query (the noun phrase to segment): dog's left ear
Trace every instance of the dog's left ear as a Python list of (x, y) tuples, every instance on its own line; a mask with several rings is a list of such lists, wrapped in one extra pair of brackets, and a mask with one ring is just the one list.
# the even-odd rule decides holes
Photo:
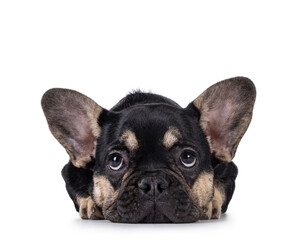
[(233, 159), (238, 145), (240, 141), (247, 129), (251, 121), (253, 108), (256, 96), (256, 90), (252, 81), (243, 77), (236, 77), (219, 82), (209, 88), (191, 103), (200, 111), (200, 124), (209, 141), (212, 153), (216, 157), (224, 161), (229, 162)]

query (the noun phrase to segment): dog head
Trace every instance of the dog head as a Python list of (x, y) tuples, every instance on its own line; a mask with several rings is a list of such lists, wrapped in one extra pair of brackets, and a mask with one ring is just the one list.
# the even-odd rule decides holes
[(51, 132), (64, 147), (69, 155), (74, 166), (81, 168), (90, 168), (93, 172), (93, 178), (91, 194), (96, 205), (101, 208), (106, 219), (117, 222), (191, 222), (207, 218), (207, 206), (214, 194), (214, 177), (211, 160), (212, 156), (222, 161), (229, 162), (233, 159), (238, 145), (251, 120), (253, 107), (255, 99), (255, 87), (249, 79), (238, 77), (220, 82), (210, 87), (184, 109), (171, 100), (154, 94), (136, 93), (128, 95), (109, 111), (101, 107), (89, 98), (75, 91), (63, 89), (50, 89), (43, 97), (42, 104)]

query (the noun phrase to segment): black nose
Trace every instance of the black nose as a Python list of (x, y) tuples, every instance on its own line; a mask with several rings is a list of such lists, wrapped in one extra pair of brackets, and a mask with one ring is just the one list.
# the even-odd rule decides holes
[(169, 186), (169, 180), (165, 178), (158, 176), (153, 176), (151, 177), (146, 177), (141, 179), (138, 183), (139, 190), (142, 195), (146, 195), (150, 197), (154, 197), (156, 198), (160, 195), (165, 192), (165, 191)]

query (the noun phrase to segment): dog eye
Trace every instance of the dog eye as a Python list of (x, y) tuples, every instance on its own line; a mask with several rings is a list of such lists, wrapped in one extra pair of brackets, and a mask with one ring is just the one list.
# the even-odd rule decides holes
[(109, 166), (112, 170), (117, 171), (122, 167), (124, 161), (122, 156), (121, 155), (117, 153), (114, 153), (109, 156)]
[(194, 153), (190, 151), (185, 151), (180, 155), (180, 159), (181, 163), (186, 167), (189, 168), (193, 167), (196, 163), (197, 157), (196, 159), (195, 153)]

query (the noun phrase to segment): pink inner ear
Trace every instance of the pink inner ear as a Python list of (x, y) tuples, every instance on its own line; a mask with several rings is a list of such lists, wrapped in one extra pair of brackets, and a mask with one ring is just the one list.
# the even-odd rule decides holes
[(209, 134), (211, 138), (215, 139), (219, 139), (221, 140), (227, 132), (228, 128), (231, 123), (232, 119), (234, 116), (235, 109), (233, 105), (233, 104), (228, 101), (223, 101), (225, 102), (220, 102), (207, 112), (205, 118), (209, 124)]
[(70, 144), (73, 146), (75, 159), (76, 158), (85, 157), (90, 157), (92, 154), (95, 146), (94, 142), (96, 141), (96, 138), (93, 134), (90, 124), (90, 120), (87, 115), (83, 112), (85, 111), (81, 109), (77, 109), (65, 115), (66, 119), (66, 120), (71, 131), (71, 138), (68, 139)]
[(75, 139), (77, 140), (69, 139), (69, 140), (72, 145), (74, 149), (74, 154), (75, 158), (84, 158), (92, 156), (93, 151), (95, 146), (94, 141), (95, 143), (95, 138), (91, 136), (87, 136), (85, 139), (81, 140)]
[(231, 143), (231, 138), (232, 134), (230, 132), (230, 126), (234, 118), (235, 114), (237, 110), (230, 100), (223, 100), (225, 101), (220, 101), (216, 103), (207, 111), (204, 119), (206, 123), (205, 134), (209, 137), (212, 149), (218, 157), (228, 159), (226, 158), (231, 158), (230, 153), (232, 149)]

